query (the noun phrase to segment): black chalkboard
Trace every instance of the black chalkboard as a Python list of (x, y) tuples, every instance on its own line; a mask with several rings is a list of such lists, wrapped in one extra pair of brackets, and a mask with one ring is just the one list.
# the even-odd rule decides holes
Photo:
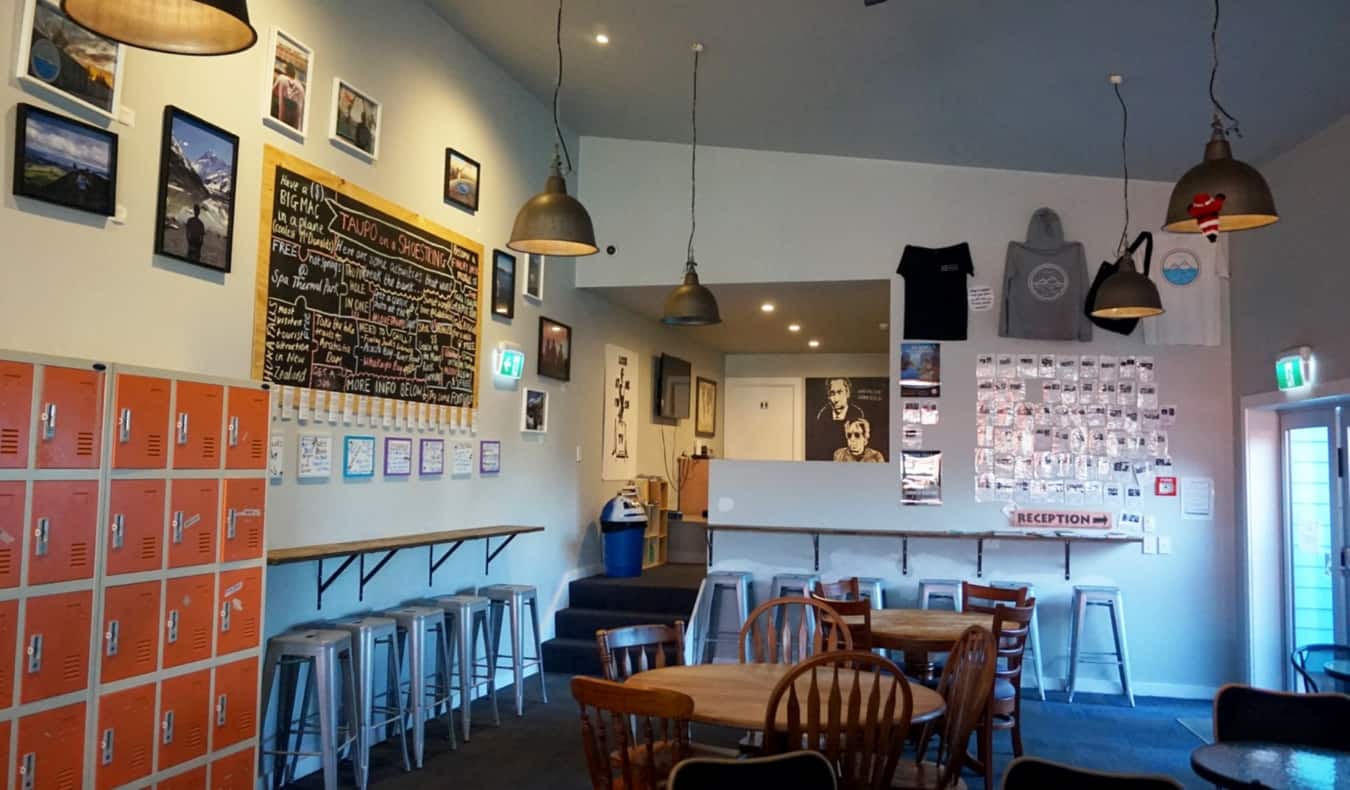
[(278, 384), (460, 407), (475, 407), (477, 359), (480, 344), (481, 246), (369, 194), (328, 173), (267, 147), (264, 161), (263, 215), (256, 300), (253, 365), (255, 377)]

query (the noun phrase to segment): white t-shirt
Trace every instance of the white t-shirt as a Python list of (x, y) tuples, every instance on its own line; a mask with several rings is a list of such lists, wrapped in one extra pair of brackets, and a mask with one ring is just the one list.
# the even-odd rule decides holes
[(1155, 234), (1155, 245), (1150, 278), (1158, 287), (1164, 312), (1161, 316), (1142, 319), (1145, 343), (1149, 345), (1186, 345), (1219, 346), (1223, 339), (1222, 322), (1223, 295), (1230, 275), (1227, 260), (1227, 239), (1222, 235), (1217, 243), (1211, 243), (1200, 234), (1176, 234), (1161, 232)]

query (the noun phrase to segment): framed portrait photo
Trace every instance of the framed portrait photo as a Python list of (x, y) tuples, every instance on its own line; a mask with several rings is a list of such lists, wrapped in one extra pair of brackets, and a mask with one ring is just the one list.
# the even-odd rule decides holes
[(18, 45), (17, 77), (24, 84), (109, 119), (115, 119), (118, 115), (123, 78), (123, 65), (126, 48), (114, 41), (86, 29), (65, 15), (58, 0), (21, 0), (24, 12)]
[(538, 375), (564, 381), (570, 381), (572, 331), (570, 326), (546, 317), (540, 317), (537, 360), (537, 371)]
[(447, 148), (445, 153), (444, 194), (445, 201), (454, 204), (471, 212), (477, 212), (479, 205), (481, 166), (477, 161), (452, 148)]
[(546, 391), (527, 387), (523, 390), (522, 403), (521, 432), (530, 433), (547, 433), (548, 405), (548, 395)]
[(185, 261), (226, 273), (230, 273), (239, 137), (174, 106), (167, 106), (164, 117), (154, 253)]
[(544, 256), (539, 254), (527, 254), (525, 275), (522, 279), (522, 295), (539, 303), (543, 298), (544, 264)]
[(701, 437), (715, 437), (717, 409), (718, 382), (697, 376), (696, 381), (696, 396), (695, 435)]
[(308, 133), (314, 60), (314, 51), (294, 37), (277, 27), (271, 29), (267, 77), (267, 97), (264, 109), (264, 121), (270, 126), (303, 141)]
[(516, 256), (498, 249), (493, 252), (492, 293), (492, 315), (508, 318), (514, 318), (515, 306), (515, 298)]
[(17, 125), (15, 139), (13, 191), (16, 195), (104, 216), (113, 216), (116, 212), (116, 196), (118, 136), (94, 126), (20, 102), (16, 109)]
[(334, 80), (330, 128), (330, 139), (335, 145), (370, 161), (378, 159), (380, 133), (382, 121), (382, 104), (369, 95), (337, 76)]

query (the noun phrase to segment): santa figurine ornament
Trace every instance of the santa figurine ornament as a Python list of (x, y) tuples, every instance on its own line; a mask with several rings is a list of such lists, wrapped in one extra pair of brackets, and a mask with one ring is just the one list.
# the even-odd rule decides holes
[(1224, 194), (1220, 193), (1212, 196), (1206, 193), (1197, 193), (1188, 207), (1188, 214), (1197, 221), (1201, 233), (1212, 243), (1216, 242), (1220, 228), (1219, 214), (1226, 198)]

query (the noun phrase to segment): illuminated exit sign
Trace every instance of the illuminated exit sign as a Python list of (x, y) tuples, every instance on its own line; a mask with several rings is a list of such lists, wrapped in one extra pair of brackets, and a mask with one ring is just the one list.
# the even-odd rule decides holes
[(1277, 385), (1279, 390), (1284, 391), (1302, 387), (1310, 383), (1310, 369), (1311, 349), (1305, 346), (1285, 353), (1277, 359), (1276, 366)]
[(522, 350), (505, 348), (498, 350), (495, 375), (502, 378), (517, 379), (522, 378), (526, 356)]

